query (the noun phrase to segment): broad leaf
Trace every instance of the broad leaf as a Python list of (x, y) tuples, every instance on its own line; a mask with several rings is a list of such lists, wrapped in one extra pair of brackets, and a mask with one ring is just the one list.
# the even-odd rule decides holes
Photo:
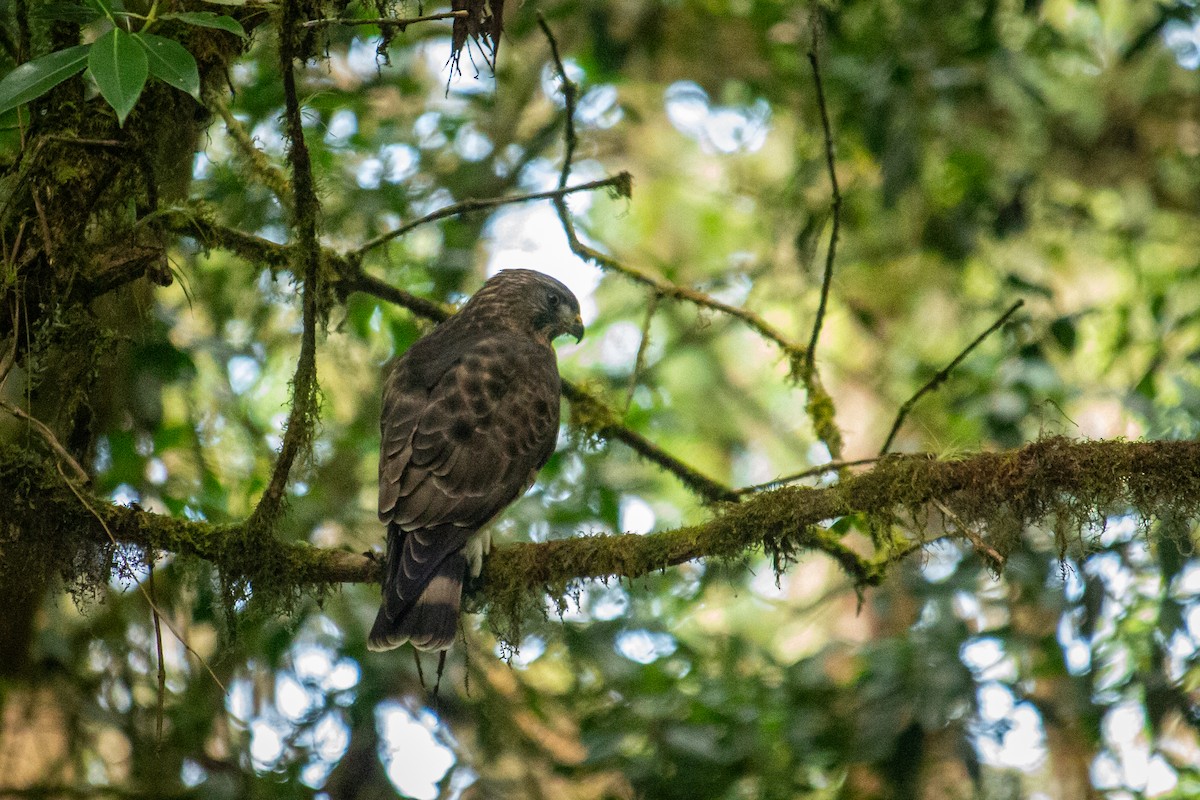
[(200, 100), (200, 82), (197, 64), (193, 56), (178, 42), (171, 39), (150, 34), (134, 34), (146, 50), (150, 74)]
[(117, 113), (118, 120), (122, 124), (136, 103), (149, 74), (148, 59), (145, 48), (129, 33), (119, 28), (113, 28), (93, 44), (88, 60), (89, 68), (100, 89), (101, 94)]
[(248, 5), (247, 0), (205, 0), (205, 2), (211, 5), (236, 6), (244, 6)]
[(175, 19), (196, 26), (224, 30), (245, 38), (246, 34), (244, 29), (239, 22), (231, 17), (206, 11), (198, 12), (181, 12), (160, 14), (159, 19)]
[(83, 69), (88, 58), (89, 45), (79, 45), (46, 55), (20, 65), (0, 81), (0, 113), (37, 98)]

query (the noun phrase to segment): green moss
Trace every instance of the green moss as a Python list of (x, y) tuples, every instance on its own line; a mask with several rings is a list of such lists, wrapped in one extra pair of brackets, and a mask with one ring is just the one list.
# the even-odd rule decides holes
[[(245, 526), (202, 523), (156, 515), (136, 508), (117, 507), (83, 494), (91, 508), (85, 507), (63, 482), (50, 459), (24, 449), (11, 446), (0, 448), (0, 494), (7, 510), (0, 528), (0, 578), (12, 586), (41, 592), (48, 582), (59, 578), (80, 604), (101, 596), (111, 575), (126, 571), (121, 565), (144, 562), (146, 552), (172, 552), (183, 558), (199, 558), (215, 567), (223, 589), (221, 601), (231, 619), (234, 607), (251, 598), (250, 611), (257, 614), (291, 614), (300, 600), (324, 595), (332, 586), (321, 577), (328, 574), (335, 554), (310, 547), (252, 535)], [(109, 531), (121, 544), (114, 547)]]
[[(880, 462), (874, 469), (828, 488), (787, 487), (759, 495), (743, 503), (720, 505), (714, 517), (704, 524), (645, 536), (616, 535), (499, 548), (488, 562), (480, 604), (488, 605), (489, 625), (505, 642), (519, 642), (522, 618), (542, 611), (546, 594), (561, 605), (582, 579), (614, 576), (636, 577), (699, 557), (734, 558), (760, 547), (782, 571), (811, 550), (833, 557), (860, 588), (880, 584), (893, 564), (919, 547), (920, 538), (900, 537), (901, 516), (917, 522), (926, 516), (930, 502), (936, 499), (1005, 558), (1029, 526), (1042, 525), (1053, 531), (1062, 554), (1086, 548), (1109, 516), (1134, 512), (1146, 521), (1173, 515), (1194, 518), (1200, 510), (1200, 442), (1081, 442), (1049, 437), (1013, 452), (979, 454), (956, 461), (937, 461), (924, 456), (895, 456)], [(873, 535), (874, 551), (868, 558), (855, 552), (822, 523), (854, 514)], [(965, 536), (951, 527), (948, 534)]]

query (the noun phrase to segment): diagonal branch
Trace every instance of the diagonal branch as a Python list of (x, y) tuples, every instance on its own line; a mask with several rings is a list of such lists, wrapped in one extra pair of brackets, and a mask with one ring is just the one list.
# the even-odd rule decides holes
[[(702, 474), (619, 421), (619, 415), (599, 398), (579, 385), (563, 381), (563, 394), (572, 405), (574, 424), (589, 435), (622, 442), (644, 458), (676, 476), (682, 483), (707, 502), (734, 501), (738, 495), (730, 488)], [(164, 224), (176, 233), (195, 237), (205, 245), (222, 247), (252, 262), (275, 268), (287, 268), (292, 248), (216, 224), (200, 216), (174, 209), (163, 214)], [(405, 291), (367, 273), (351, 259), (324, 250), (323, 261), (338, 280), (334, 288), (342, 298), (353, 292), (361, 292), (400, 306), (427, 320), (440, 323), (454, 312), (448, 307)]]
[(835, 264), (840, 224), (842, 199), (837, 178), (834, 143), (824, 91), (817, 48), (819, 38), (817, 24), (814, 18), (813, 40), (807, 55), (811, 67), (824, 138), (826, 164), (831, 187), (831, 229), (818, 305), (801, 376), (807, 395), (806, 410), (817, 436), (825, 445), (834, 461), (842, 460), (842, 434), (836, 423), (836, 413), (832, 397), (824, 387), (815, 364), (815, 354), (826, 311)]
[(206, 94), (205, 105), (214, 110), (221, 116), (227, 132), (250, 167), (251, 172), (269, 189), (286, 209), (291, 210), (293, 195), (291, 184), (287, 174), (274, 163), (263, 150), (258, 147), (245, 127), (234, 115), (224, 97), (213, 91)]
[[(689, 302), (699, 307), (717, 311), (740, 320), (762, 337), (775, 343), (788, 359), (794, 370), (806, 355), (803, 346), (794, 343), (757, 314), (747, 309), (722, 302), (702, 292), (675, 284), (633, 268), (585, 244), (579, 237), (565, 200), (560, 196), (554, 198), (554, 204), (570, 248), (578, 257), (595, 265), (601, 269), (617, 273), (632, 281), (649, 287), (660, 297)], [(579, 87), (568, 77), (553, 34), (543, 18), (539, 14), (539, 23), (550, 44), (552, 57), (562, 88), (565, 104), (565, 146), (564, 161), (559, 180), (560, 187), (565, 186), (571, 171), (577, 140), (574, 124), (575, 104)]]
[(471, 212), (495, 208), (500, 206), (536, 200), (552, 199), (559, 203), (564, 195), (608, 187), (621, 196), (628, 197), (631, 192), (631, 176), (625, 171), (617, 175), (568, 187), (564, 185), (555, 190), (482, 199), (468, 199), (439, 209), (374, 238), (347, 254), (347, 258), (353, 261), (360, 261), (367, 252), (407, 233), (417, 227), (435, 221)]
[(908, 414), (921, 397), (937, 388), (948, 378), (950, 374), (969, 354), (994, 332), (1000, 329), (1009, 318), (1024, 305), (1024, 300), (1018, 300), (998, 319), (969, 344), (945, 367), (936, 374), (913, 395), (901, 405), (887, 437), (880, 451), (881, 456), (887, 454), (897, 434)]
[(425, 22), (449, 19), (464, 18), (469, 17), (469, 12), (465, 10), (454, 11), (408, 18), (383, 17), (379, 18), (327, 18), (308, 20), (302, 24), (302, 28), (310, 28), (337, 25), (355, 26), (360, 25), (374, 25), (386, 28), (397, 27), (403, 33), (409, 25)]
[(826, 165), (831, 187), (831, 230), (819, 301), (805, 362), (805, 375), (815, 370), (815, 354), (826, 311), (835, 262), (839, 234), (842, 199), (836, 171), (836, 161), (834, 145), (817, 50), (817, 37), (814, 32), (814, 40), (807, 54), (812, 72), (817, 102), (823, 129)]

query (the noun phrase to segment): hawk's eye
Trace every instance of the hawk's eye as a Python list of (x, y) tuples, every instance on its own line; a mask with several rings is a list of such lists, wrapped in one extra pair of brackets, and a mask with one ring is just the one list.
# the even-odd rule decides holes
[(555, 308), (560, 304), (560, 299), (558, 295), (551, 293), (548, 297), (548, 303), (551, 308)]

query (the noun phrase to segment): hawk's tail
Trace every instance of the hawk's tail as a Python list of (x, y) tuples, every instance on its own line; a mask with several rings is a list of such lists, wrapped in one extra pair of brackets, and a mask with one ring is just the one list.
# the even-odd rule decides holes
[(452, 645), (456, 635), (462, 591), (467, 568), (467, 560), (463, 554), (456, 552), (447, 557), (439, 566), (415, 603), (395, 619), (388, 612), (385, 587), (385, 599), (378, 613), (369, 636), (368, 649), (372, 651), (383, 651), (395, 648), (409, 641), (419, 650), (445, 650)]

